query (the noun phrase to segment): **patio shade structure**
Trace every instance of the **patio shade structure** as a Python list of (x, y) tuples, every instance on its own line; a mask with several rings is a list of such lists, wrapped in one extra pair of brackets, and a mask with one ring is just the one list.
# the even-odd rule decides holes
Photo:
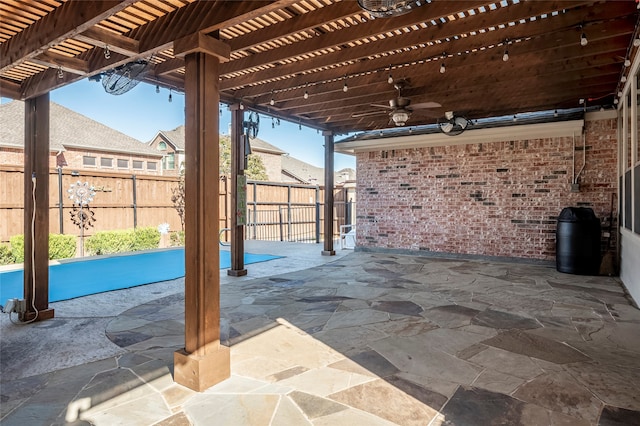
[[(224, 378), (229, 355), (219, 344), (218, 272), (204, 261), (219, 249), (202, 235), (216, 235), (217, 205), (205, 197), (207, 183), (217, 183), (218, 134), (218, 102), (242, 104), (245, 108), (318, 129), (323, 132), (328, 160), (332, 155), (334, 134), (389, 127), (397, 95), (393, 82), (403, 80), (402, 96), (409, 99), (406, 126), (434, 123), (448, 111), (454, 111), (472, 119), (524, 112), (576, 107), (582, 105), (609, 107), (615, 104), (633, 56), (637, 53), (638, 13), (635, 1), (416, 1), (413, 10), (397, 16), (375, 19), (355, 1), (312, 0), (246, 1), (136, 0), (98, 0), (89, 2), (52, 0), (2, 0), (0, 11), (0, 96), (28, 101), (27, 130), (25, 149), (25, 176), (36, 175), (39, 191), (47, 192), (46, 179), (40, 179), (49, 138), (37, 129), (47, 120), (48, 110), (44, 106), (51, 90), (90, 77), (97, 80), (140, 61), (148, 64), (139, 79), (168, 90), (185, 92), (187, 147), (187, 232), (196, 237), (187, 239), (187, 274), (185, 282), (187, 320), (184, 352), (176, 354), (176, 379), (199, 391)], [(30, 223), (32, 211), (39, 236), (34, 242), (34, 262), (25, 264), (25, 288), (35, 288), (37, 309), (51, 314), (46, 298), (38, 296), (46, 292), (46, 232), (42, 230), (47, 218), (44, 197), (34, 204), (25, 203), (25, 224)], [(31, 179), (25, 179), (25, 200), (31, 195)], [(208, 376), (209, 366), (215, 366), (218, 375)], [(333, 248), (329, 243), (323, 252), (330, 254)]]

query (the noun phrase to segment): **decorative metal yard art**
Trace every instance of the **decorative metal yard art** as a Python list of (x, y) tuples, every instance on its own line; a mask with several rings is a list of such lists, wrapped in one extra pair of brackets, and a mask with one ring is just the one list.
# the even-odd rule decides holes
[(72, 210), (70, 213), (72, 222), (80, 228), (80, 252), (81, 256), (84, 256), (84, 231), (94, 226), (95, 220), (95, 213), (89, 208), (89, 203), (92, 202), (95, 195), (94, 187), (89, 185), (88, 182), (78, 182), (71, 184), (67, 192), (69, 193), (69, 198), (73, 201), (74, 205)]

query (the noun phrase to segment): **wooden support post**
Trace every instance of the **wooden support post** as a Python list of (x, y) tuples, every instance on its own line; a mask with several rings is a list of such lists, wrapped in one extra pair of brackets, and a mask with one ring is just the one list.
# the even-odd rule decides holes
[(324, 130), (323, 134), (325, 138), (325, 171), (324, 216), (324, 249), (321, 255), (330, 256), (335, 255), (335, 251), (333, 246), (334, 210), (334, 199), (333, 195), (334, 179), (334, 137), (332, 132)]
[(196, 391), (203, 391), (230, 376), (230, 350), (220, 344), (220, 294), (218, 233), (219, 221), (219, 201), (218, 192), (219, 170), (219, 63), (221, 59), (229, 56), (229, 47), (210, 37), (198, 35), (179, 40), (174, 43), (174, 54), (185, 58), (185, 150), (186, 154), (185, 177), (185, 348), (174, 353), (174, 381)]
[[(246, 216), (246, 186), (245, 184), (243, 194), (239, 194), (239, 183), (243, 185), (244, 170), (245, 164), (245, 137), (243, 129), (244, 111), (237, 105), (231, 105), (231, 112), (231, 210), (230, 226), (231, 240), (230, 250), (231, 260), (231, 268), (226, 272), (230, 276), (243, 276), (247, 274), (247, 270), (244, 264), (244, 223), (239, 223), (240, 215)], [(245, 202), (243, 206), (238, 205), (239, 196), (244, 196)], [(239, 208), (243, 208), (244, 212), (240, 211)]]
[(49, 308), (49, 264), (48, 249), (49, 227), (49, 112), (50, 110), (49, 93), (25, 101), (25, 140), (24, 163), (24, 296), (28, 310), (19, 317), (21, 321), (45, 320), (54, 317), (54, 310)]

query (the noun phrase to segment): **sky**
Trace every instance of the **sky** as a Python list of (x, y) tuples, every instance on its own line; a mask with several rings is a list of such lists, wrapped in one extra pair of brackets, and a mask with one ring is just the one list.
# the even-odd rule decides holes
[[(84, 115), (143, 142), (148, 142), (161, 130), (171, 130), (184, 124), (184, 94), (172, 92), (172, 102), (168, 102), (169, 90), (160, 87), (160, 93), (156, 93), (156, 87), (142, 82), (129, 92), (117, 96), (106, 93), (101, 83), (83, 80), (50, 92), (51, 101)], [(258, 137), (288, 153), (294, 157), (318, 167), (324, 167), (324, 137), (314, 129), (303, 126), (300, 131), (298, 124), (282, 121), (280, 125), (272, 129), (272, 119), (261, 114)], [(335, 171), (348, 167), (355, 168), (355, 157), (336, 153), (334, 159), (334, 167)], [(222, 114), (220, 118), (220, 133), (229, 134), (230, 113), (225, 105), (221, 104)], [(336, 136), (336, 141), (347, 136)]]

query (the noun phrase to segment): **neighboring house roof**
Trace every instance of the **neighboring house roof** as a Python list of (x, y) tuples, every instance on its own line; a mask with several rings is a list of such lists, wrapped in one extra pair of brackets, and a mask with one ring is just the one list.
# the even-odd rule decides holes
[(150, 142), (151, 143), (156, 140), (158, 136), (162, 136), (164, 140), (173, 145), (174, 149), (179, 152), (184, 152), (185, 148), (185, 127), (186, 126), (182, 125), (172, 130), (166, 131), (161, 130)]
[(301, 183), (310, 183), (322, 185), (324, 181), (324, 169), (317, 167), (293, 157), (287, 156), (282, 156), (282, 173), (284, 177), (292, 178)]
[(249, 139), (252, 151), (257, 151), (274, 154), (281, 155), (287, 154), (286, 152), (275, 146), (270, 144), (263, 140), (257, 138), (255, 139)]
[[(185, 147), (185, 126), (182, 125), (172, 130), (166, 131), (159, 131), (157, 136), (152, 141), (156, 140), (158, 135), (163, 136), (166, 141), (170, 143), (179, 151), (184, 151)], [(275, 146), (270, 144), (263, 140), (257, 138), (255, 139), (250, 139), (250, 143), (252, 151), (256, 151), (280, 155), (286, 154), (286, 152)]]
[[(147, 144), (58, 104), (51, 102), (50, 107), (50, 151), (64, 151), (69, 147), (110, 152), (116, 152), (161, 157), (162, 154), (151, 148)], [(0, 105), (0, 146), (24, 148), (24, 101), (13, 101)]]

